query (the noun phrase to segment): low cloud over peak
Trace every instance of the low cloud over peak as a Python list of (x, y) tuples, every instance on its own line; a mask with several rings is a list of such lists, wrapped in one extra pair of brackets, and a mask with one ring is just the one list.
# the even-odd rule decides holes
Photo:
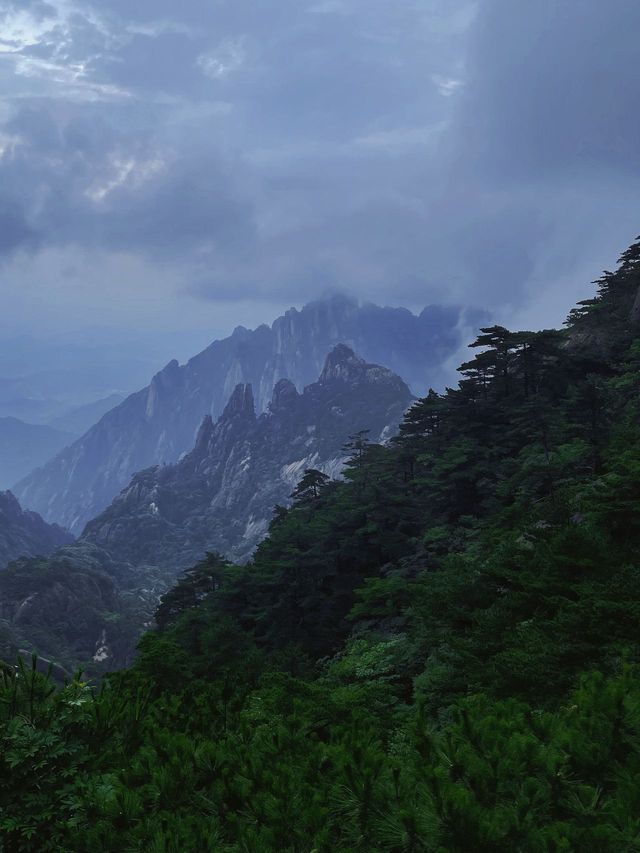
[[(550, 326), (637, 231), (638, 127), (633, 69), (640, 8), (629, 0), (608, 6), (589, 0), (577, 8), (547, 0), (535, 5), (499, 0), (401, 0), (392, 4), (382, 0), (287, 0), (209, 4), (163, 0), (90, 2), (86, 0), (0, 2), (0, 255), (3, 304), (25, 312), (25, 286), (42, 266), (42, 257), (62, 257), (89, 272), (83, 288), (74, 292), (88, 315), (103, 302), (105, 286), (122, 302), (123, 323), (142, 294), (155, 293), (154, 321), (166, 326), (179, 293), (185, 293), (185, 312), (212, 311), (222, 302), (301, 303), (330, 287), (370, 299), (413, 306), (435, 301), (474, 303), (503, 314)], [(92, 258), (133, 278), (110, 285), (103, 275), (90, 275)], [(49, 277), (48, 294), (70, 293), (62, 268)]]

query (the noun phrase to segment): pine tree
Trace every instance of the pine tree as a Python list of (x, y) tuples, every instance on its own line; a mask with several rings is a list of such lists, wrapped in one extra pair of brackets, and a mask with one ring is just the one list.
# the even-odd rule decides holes
[(329, 476), (316, 469), (306, 469), (300, 481), (293, 492), (290, 496), (296, 505), (308, 504), (313, 501), (317, 500), (325, 486), (330, 480)]

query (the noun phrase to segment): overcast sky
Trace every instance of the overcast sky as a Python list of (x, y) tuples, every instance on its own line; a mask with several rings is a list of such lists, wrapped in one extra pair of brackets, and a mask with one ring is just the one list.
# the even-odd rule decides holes
[(501, 322), (535, 326), (556, 326), (602, 268), (610, 265), (640, 229), (640, 79), (639, 68), (640, 3), (633, 0), (159, 0), (0, 0), (0, 343), (17, 336), (75, 342), (127, 341), (123, 349), (184, 358), (236, 324), (252, 325), (328, 291), (344, 291), (372, 301), (418, 307), (433, 301), (488, 307)]

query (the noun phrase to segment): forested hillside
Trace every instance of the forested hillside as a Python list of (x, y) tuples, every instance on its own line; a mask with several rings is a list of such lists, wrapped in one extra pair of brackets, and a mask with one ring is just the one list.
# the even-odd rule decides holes
[(561, 331), (511, 332), (499, 326), (481, 330), (457, 388), (419, 400), (407, 414), (398, 437), (386, 446), (370, 444), (364, 432), (352, 437), (346, 480), (338, 484), (312, 470), (305, 473), (290, 509), (277, 508), (269, 533), (249, 565), (234, 567), (212, 553), (165, 595), (133, 667), (110, 677), (99, 691), (77, 679), (58, 692), (27, 663), (5, 669), (0, 696), (0, 834), (7, 850), (297, 851), (628, 851), (640, 849), (640, 299), (640, 241), (598, 282), (596, 295), (578, 305)]

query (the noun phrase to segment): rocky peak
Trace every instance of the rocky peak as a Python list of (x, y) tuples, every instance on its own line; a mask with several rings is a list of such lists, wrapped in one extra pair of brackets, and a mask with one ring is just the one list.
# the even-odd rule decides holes
[(196, 437), (195, 448), (196, 451), (206, 447), (209, 442), (214, 431), (214, 423), (211, 415), (206, 415), (203, 420)]
[(393, 388), (400, 395), (411, 395), (408, 387), (400, 377), (392, 371), (377, 364), (372, 364), (359, 357), (350, 347), (344, 344), (338, 344), (329, 354), (326, 359), (324, 368), (318, 382), (318, 386), (329, 386), (338, 384), (345, 385), (353, 389), (375, 386)]
[(0, 492), (0, 515), (10, 518), (19, 516), (22, 510), (18, 501), (11, 491)]
[(159, 402), (166, 397), (170, 399), (176, 392), (180, 385), (180, 381), (182, 376), (181, 369), (177, 360), (173, 359), (160, 371), (154, 375), (149, 387), (147, 395), (146, 408), (145, 412), (147, 419), (154, 418), (158, 413)]
[(392, 434), (413, 397), (401, 378), (382, 367), (362, 360), (347, 346), (339, 345), (330, 352), (320, 381), (307, 385), (300, 395), (292, 381), (283, 378), (276, 383), (268, 413), (254, 415), (251, 385), (238, 383), (223, 414), (215, 424), (210, 417), (204, 419), (198, 437), (197, 449), (177, 463), (138, 474), (129, 488), (120, 494), (103, 514), (87, 524), (82, 540), (107, 549), (114, 559), (173, 571), (192, 564), (209, 549), (237, 559), (245, 560), (267, 532), (274, 505), (285, 505), (307, 467), (317, 469), (332, 477), (339, 476), (345, 460), (344, 445), (352, 433), (368, 428), (372, 441), (385, 440)]
[(275, 386), (273, 392), (272, 399), (269, 407), (271, 412), (291, 408), (300, 397), (293, 382), (288, 379), (281, 379)]
[(244, 325), (239, 325), (234, 328), (231, 337), (235, 339), (244, 340), (249, 337), (251, 333)]
[(344, 344), (338, 344), (327, 356), (319, 381), (322, 385), (334, 381), (340, 381), (350, 383), (361, 381), (366, 372), (367, 366), (366, 362), (355, 354), (351, 348)]
[[(361, 304), (347, 297), (333, 296), (288, 312), (269, 326), (263, 325), (252, 331), (239, 326), (230, 337), (215, 342), (181, 367), (174, 360), (155, 376), (150, 385), (133, 394), (106, 415), (83, 436), (45, 465), (16, 485), (14, 491), (21, 504), (39, 512), (49, 521), (59, 521), (79, 533), (90, 518), (102, 512), (130, 480), (132, 473), (162, 463), (174, 462), (193, 449), (193, 440), (206, 412), (218, 419), (238, 382), (252, 385), (257, 415), (270, 407), (276, 382), (285, 377), (293, 382), (299, 392), (316, 381), (329, 351), (338, 344), (347, 344), (364, 357), (369, 365), (384, 365), (413, 384), (419, 394), (439, 382), (442, 364), (462, 343), (461, 309), (450, 309), (451, 315), (431, 309), (419, 317), (406, 310)], [(338, 387), (337, 374), (346, 380), (356, 360), (350, 366), (332, 363), (322, 380)], [(392, 385), (388, 377), (378, 372), (375, 384), (371, 367), (362, 368), (361, 378), (371, 391), (372, 384)], [(275, 402), (293, 401), (290, 387)], [(251, 415), (251, 408), (236, 398), (240, 410)], [(350, 381), (341, 383), (343, 390), (355, 387)]]
[(176, 384), (181, 372), (179, 364), (177, 360), (173, 359), (161, 370), (152, 377), (151, 384), (157, 387), (169, 388)]
[(221, 420), (228, 420), (238, 418), (246, 418), (255, 419), (255, 411), (253, 394), (251, 384), (241, 384), (237, 384), (226, 406), (222, 415)]

